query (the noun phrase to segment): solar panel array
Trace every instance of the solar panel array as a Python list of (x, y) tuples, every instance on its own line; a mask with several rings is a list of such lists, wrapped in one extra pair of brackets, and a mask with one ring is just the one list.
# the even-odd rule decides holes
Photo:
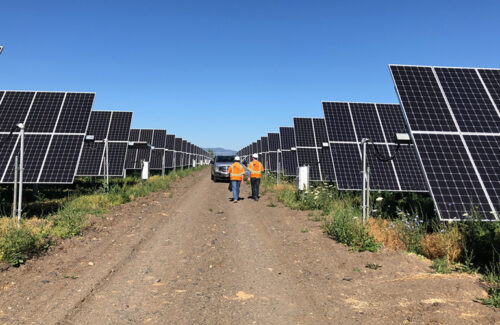
[(95, 95), (94, 93), (48, 92), (20, 91), (0, 91), (0, 183), (14, 183), (14, 166), (15, 156), (20, 155), (20, 130), (14, 130), (16, 124), (23, 123), (25, 127), (24, 158), (24, 183), (35, 184), (65, 184), (73, 182), (79, 161)]
[(390, 68), (399, 98), (422, 165), (429, 188), (441, 219), (454, 220), (471, 217), (476, 214), (483, 219), (500, 221), (500, 69), (452, 68), (421, 66), (409, 66), (391, 65)]
[(360, 175), (362, 168), (362, 150), (361, 139), (370, 138), (375, 144), (367, 146), (368, 165), (370, 169), (370, 188), (375, 190), (394, 191), (408, 191), (415, 192), (426, 191), (426, 187), (416, 153), (412, 145), (400, 147), (395, 159), (391, 161), (381, 161), (376, 158), (375, 145), (382, 156), (388, 157), (394, 153), (397, 147), (393, 140), (396, 133), (407, 133), (402, 113), (399, 105), (391, 104), (357, 103), (339, 102), (323, 102), (323, 107), (328, 133), (336, 179), (338, 188), (344, 190), (360, 190), (362, 186), (362, 179)]
[(208, 159), (209, 155), (207, 151), (181, 138), (176, 137), (174, 134), (166, 134), (165, 130), (131, 129), (129, 142), (140, 141), (145, 141), (148, 145), (129, 150), (127, 161), (127, 169), (142, 169), (142, 161), (150, 161), (150, 169), (155, 170), (160, 170), (164, 168), (169, 169), (182, 168), (192, 166), (193, 162), (197, 164), (205, 163)]
[(101, 176), (105, 175), (106, 162), (105, 155), (105, 145), (104, 140), (107, 139), (108, 143), (108, 176), (123, 176), (125, 160), (127, 151), (130, 128), (132, 117), (132, 112), (106, 111), (92, 111), (90, 117), (87, 134), (95, 136), (95, 141), (84, 142), (84, 146), (76, 176)]

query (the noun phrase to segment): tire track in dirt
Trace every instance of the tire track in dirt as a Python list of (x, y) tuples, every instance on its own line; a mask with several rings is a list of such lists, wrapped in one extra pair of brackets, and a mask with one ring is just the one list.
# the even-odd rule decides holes
[[(165, 221), (166, 217), (154, 212), (157, 210), (158, 200), (165, 200), (168, 207), (173, 201), (167, 193), (159, 192), (135, 200), (120, 207), (115, 208), (103, 219), (97, 218), (92, 221), (92, 226), (84, 232), (84, 236), (78, 236), (64, 241), (59, 245), (51, 248), (47, 255), (30, 261), (18, 268), (12, 268), (0, 273), (0, 322), (12, 324), (40, 323), (53, 324), (60, 320), (89, 296), (119, 267), (131, 258), (136, 247), (147, 238), (146, 233)], [(194, 180), (188, 177), (175, 182), (169, 192), (173, 194), (173, 198), (183, 195)]]

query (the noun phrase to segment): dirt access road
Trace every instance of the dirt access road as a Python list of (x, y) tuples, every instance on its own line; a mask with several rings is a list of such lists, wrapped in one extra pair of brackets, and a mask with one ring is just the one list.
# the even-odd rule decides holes
[[(46, 255), (18, 268), (9, 268), (0, 272), (0, 323), (15, 324), (334, 324), (500, 324), (500, 312), (472, 301), (476, 298), (486, 296), (476, 277), (465, 275), (430, 275), (429, 263), (415, 256), (386, 251), (375, 253), (354, 253), (325, 236), (317, 223), (308, 220), (307, 213), (294, 211), (284, 207), (267, 207), (272, 197), (266, 195), (257, 203), (248, 199), (236, 204), (231, 203), (226, 183), (211, 183), (208, 170), (204, 169), (192, 177), (178, 181), (169, 192), (155, 193), (115, 209), (104, 218), (99, 218), (83, 236), (73, 238), (54, 248)], [(382, 265), (378, 271), (366, 268), (367, 262)], [(244, 184), (241, 196), (247, 197), (249, 188)]]

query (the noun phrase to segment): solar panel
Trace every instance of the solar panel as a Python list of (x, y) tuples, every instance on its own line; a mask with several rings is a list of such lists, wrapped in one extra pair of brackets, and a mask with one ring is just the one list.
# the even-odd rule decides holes
[(179, 152), (175, 152), (175, 165), (173, 166), (177, 167), (175, 168), (182, 167), (182, 165), (183, 153)]
[(187, 140), (183, 140), (182, 144), (182, 148), (181, 153), (182, 151), (182, 157), (181, 166), (185, 167), (187, 164), (188, 157), (187, 150)]
[(129, 141), (139, 141), (139, 137), (140, 131), (139, 129), (131, 129), (130, 132), (129, 137)]
[(262, 145), (262, 152), (267, 152), (269, 151), (268, 138), (268, 137), (263, 136), (265, 137), (261, 137)]
[(295, 140), (297, 147), (298, 166), (310, 166), (309, 175), (311, 181), (322, 181), (321, 172), (319, 166), (319, 158), (316, 145), (314, 130), (313, 119), (311, 118), (294, 118)]
[(283, 175), (287, 176), (291, 176), (295, 177), (297, 173), (297, 155), (296, 150), (292, 151), (284, 150), (286, 151), (282, 151), (281, 155), (281, 159)]
[(330, 155), (330, 147), (323, 144), (328, 143), (328, 138), (324, 119), (318, 118), (294, 118), (295, 140), (297, 151), (298, 166), (310, 166), (310, 180), (315, 181), (335, 181), (335, 175)]
[(154, 131), (153, 129), (153, 136), (152, 145), (156, 148), (161, 148), (165, 149), (166, 143), (166, 130), (159, 130), (155, 129)]
[(166, 143), (166, 130), (157, 129), (153, 130), (152, 146), (155, 148), (151, 150), (150, 166), (149, 166), (151, 170), (159, 170), (163, 169), (164, 165), (164, 158)]
[(166, 168), (174, 168), (174, 158), (175, 152), (173, 151), (166, 150), (165, 153), (165, 164)]
[(290, 150), (296, 146), (295, 141), (295, 132), (293, 127), (280, 127), (280, 145), (283, 151), (284, 150)]
[(166, 149), (171, 151), (175, 150), (175, 135), (171, 134), (167, 134), (166, 137)]
[[(281, 162), (283, 175), (288, 176), (296, 176), (297, 170), (297, 156), (295, 148), (295, 132), (293, 127), (280, 127), (280, 134), (281, 156)], [(294, 150), (291, 149), (294, 148)]]
[(12, 183), (14, 179), (14, 164), (15, 156), (19, 155), (20, 139), (18, 130), (9, 136), (14, 127), (19, 123), (25, 123), (24, 173), (24, 182), (29, 184), (42, 183), (67, 184), (73, 182), (82, 149), (84, 139), (95, 94), (91, 93), (11, 91), (10, 91), (0, 91), (0, 183)]
[(327, 181), (331, 182), (335, 181), (335, 175), (332, 161), (330, 151), (330, 147), (328, 141), (328, 136), (327, 134), (325, 120), (321, 118), (313, 118), (316, 145), (319, 159), (319, 167), (321, 171), (321, 176), (323, 181)]
[(123, 172), (127, 151), (128, 141), (132, 116), (132, 112), (104, 111), (92, 111), (90, 117), (87, 135), (94, 135), (96, 142), (86, 142), (85, 141), (76, 176), (104, 176), (106, 164), (104, 139), (108, 138), (108, 176), (123, 176)]
[[(263, 136), (261, 138), (262, 154), (260, 158), (260, 161), (263, 165), (265, 169), (268, 164), (267, 157), (269, 149), (268, 141), (268, 137)], [(251, 160), (250, 158), (249, 160)]]
[(175, 154), (175, 135), (171, 134), (167, 134), (166, 137), (166, 145), (165, 158), (165, 162), (166, 168), (174, 168), (175, 166), (175, 160), (174, 162)]
[(108, 136), (108, 140), (112, 142), (128, 142), (130, 132), (130, 128), (132, 119), (132, 112), (116, 111), (112, 113), (111, 122), (109, 128)]
[[(161, 163), (159, 168), (155, 164), (154, 168), (151, 167), (152, 157), (152, 147), (154, 138), (155, 130), (157, 134), (156, 139), (159, 145), (163, 145), (163, 149), (165, 146), (166, 130), (140, 129), (131, 129), (130, 131), (129, 142), (146, 142), (147, 145), (143, 146), (135, 147), (128, 147), (127, 152), (125, 167), (127, 169), (142, 169), (142, 162), (145, 161), (150, 162), (150, 169), (157, 169), (161, 169)], [(155, 162), (153, 163), (157, 164), (158, 157), (158, 152), (154, 154)], [(162, 139), (163, 143), (162, 141), (157, 139)], [(159, 155), (163, 155), (161, 152)]]
[(150, 169), (153, 170), (160, 170), (163, 168), (164, 160), (165, 149), (152, 149), (151, 152), (150, 165)]
[(304, 147), (297, 147), (297, 152), (298, 162), (299, 166), (309, 166), (310, 181), (321, 181), (321, 176), (319, 168), (319, 161), (317, 152), (316, 148)]
[(187, 142), (186, 147), (186, 153), (185, 166), (188, 167), (192, 164), (192, 158), (191, 147), (191, 143), (189, 142)]
[[(337, 102), (323, 102), (323, 108), (333, 164), (329, 173), (333, 172), (338, 188), (342, 190), (360, 190), (362, 186), (362, 152), (361, 139), (366, 138), (371, 139), (380, 153), (387, 157), (394, 153), (397, 147), (392, 140), (395, 134), (400, 132), (407, 133), (406, 128), (399, 105), (392, 104), (359, 103)], [(381, 161), (376, 158), (375, 146), (368, 144), (367, 161), (370, 171), (370, 188), (374, 190), (422, 192), (427, 190), (421, 170), (417, 163), (417, 156), (413, 146), (402, 146), (393, 161), (385, 162)], [(328, 160), (324, 156), (322, 160)]]
[(423, 169), (440, 218), (444, 220), (455, 220), (471, 217), (474, 213), (486, 220), (500, 220), (500, 112), (499, 108), (500, 80), (500, 69), (453, 68), (422, 66), (409, 66), (391, 65), (390, 68), (394, 81)]
[(175, 138), (174, 144), (175, 142), (175, 146), (174, 150), (178, 152), (180, 152), (182, 149), (182, 138)]
[(275, 172), (277, 171), (277, 164), (278, 160), (277, 157), (278, 153), (278, 149), (280, 149), (280, 144), (279, 133), (268, 133), (267, 140), (268, 138), (268, 152), (267, 159), (268, 157), (267, 168), (269, 170)]
[(139, 137), (139, 141), (144, 141), (151, 145), (153, 140), (153, 136), (154, 130), (150, 129), (140, 129)]

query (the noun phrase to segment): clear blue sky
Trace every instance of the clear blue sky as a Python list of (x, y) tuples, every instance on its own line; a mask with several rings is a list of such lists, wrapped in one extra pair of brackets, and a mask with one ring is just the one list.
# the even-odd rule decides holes
[(3, 1), (0, 12), (0, 45), (6, 46), (0, 58), (0, 89), (88, 91), (97, 92), (94, 109), (134, 110), (133, 128), (162, 128), (201, 146), (220, 146), (232, 149), (238, 149), (268, 132), (277, 131), (279, 126), (290, 126), (294, 116), (322, 116), (321, 100), (398, 102), (387, 65), (391, 63), (456, 66), (500, 67), (500, 1), (264, 1), (48, 1)]

